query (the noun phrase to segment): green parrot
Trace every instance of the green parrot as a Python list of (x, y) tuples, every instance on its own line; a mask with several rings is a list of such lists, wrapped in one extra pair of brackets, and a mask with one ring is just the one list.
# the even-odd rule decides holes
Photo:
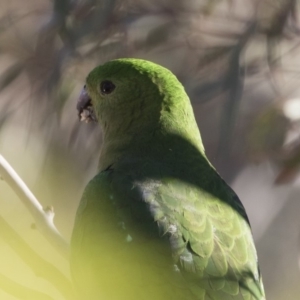
[(95, 68), (88, 76), (77, 105), (81, 120), (99, 122), (103, 132), (103, 140), (100, 156), (98, 174), (86, 185), (76, 216), (71, 242), (71, 274), (81, 299), (111, 299), (230, 300), (264, 300), (265, 296), (249, 222), (244, 208), (234, 191), (227, 185), (207, 159), (190, 101), (183, 87), (174, 75), (166, 68), (145, 60), (127, 58), (113, 60)]

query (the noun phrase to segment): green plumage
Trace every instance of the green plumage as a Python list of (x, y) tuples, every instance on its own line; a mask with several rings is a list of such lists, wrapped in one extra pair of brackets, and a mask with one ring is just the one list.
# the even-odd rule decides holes
[[(249, 223), (243, 206), (233, 191), (221, 178), (206, 158), (200, 135), (189, 99), (182, 86), (171, 72), (162, 67), (147, 61), (134, 59), (119, 59), (107, 63), (94, 69), (87, 78), (86, 85), (97, 118), (102, 127), (104, 136), (99, 163), (99, 172), (89, 183), (84, 192), (77, 214), (71, 243), (72, 251), (71, 264), (73, 279), (83, 299), (122, 299), (261, 300), (265, 298)], [(111, 81), (116, 88), (108, 94), (102, 92), (100, 86), (103, 81)]]

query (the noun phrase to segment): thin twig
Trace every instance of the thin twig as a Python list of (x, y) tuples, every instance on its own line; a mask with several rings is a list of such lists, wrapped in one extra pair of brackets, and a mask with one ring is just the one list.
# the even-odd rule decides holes
[(68, 259), (69, 253), (69, 245), (64, 239), (55, 226), (53, 221), (54, 215), (53, 209), (49, 208), (44, 209), (42, 206), (33, 194), (19, 176), (4, 158), (1, 154), (0, 157), (0, 173), (1, 177), (5, 180), (18, 196), (23, 203), (32, 215), (35, 220), (37, 227), (48, 241), (54, 246), (61, 255)]
[[(72, 300), (75, 298), (73, 292), (73, 288), (72, 284), (68, 278), (59, 270), (53, 265), (45, 260), (30, 247), (19, 235), (0, 215), (0, 238), (6, 242), (17, 254), (32, 270), (36, 275), (42, 277), (50, 283), (68, 300)], [(1, 281), (0, 284), (1, 287)]]
[(223, 89), (229, 89), (228, 97), (224, 104), (224, 109), (222, 113), (221, 126), (221, 131), (219, 143), (218, 148), (218, 157), (219, 161), (226, 161), (229, 155), (230, 145), (232, 141), (232, 135), (236, 120), (237, 113), (240, 101), (241, 100), (244, 86), (245, 70), (241, 67), (240, 62), (240, 56), (248, 42), (255, 32), (257, 27), (257, 23), (253, 21), (249, 25), (245, 31), (241, 36), (236, 45), (232, 49), (227, 76), (227, 79), (224, 83)]

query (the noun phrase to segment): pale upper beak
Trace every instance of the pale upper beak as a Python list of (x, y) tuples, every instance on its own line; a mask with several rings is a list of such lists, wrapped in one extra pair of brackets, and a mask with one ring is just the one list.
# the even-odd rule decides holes
[(78, 111), (78, 115), (80, 116), (80, 115), (86, 107), (87, 108), (90, 104), (91, 106), (91, 99), (87, 92), (86, 86), (84, 86), (81, 91), (79, 98), (77, 102), (77, 106), (76, 107)]
[(86, 86), (84, 86), (80, 94), (76, 107), (78, 111), (78, 116), (80, 120), (80, 121), (84, 121), (88, 123), (91, 122), (95, 122), (97, 121), (96, 117), (94, 113), (92, 102), (90, 97), (87, 91)]

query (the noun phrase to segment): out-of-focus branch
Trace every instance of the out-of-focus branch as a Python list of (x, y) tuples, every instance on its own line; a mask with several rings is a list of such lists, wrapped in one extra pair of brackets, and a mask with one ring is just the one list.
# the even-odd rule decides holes
[(230, 145), (232, 141), (232, 135), (234, 126), (236, 119), (238, 108), (242, 95), (243, 91), (244, 79), (244, 70), (240, 64), (240, 57), (250, 38), (252, 37), (256, 30), (257, 26), (256, 22), (251, 22), (246, 29), (239, 39), (237, 43), (233, 48), (229, 62), (229, 66), (227, 74), (227, 79), (224, 84), (225, 85), (225, 89), (229, 88), (228, 98), (226, 100), (224, 104), (224, 108), (221, 123), (221, 132), (219, 145), (218, 150), (218, 156), (219, 160), (226, 161), (230, 151)]
[(68, 243), (64, 239), (55, 226), (53, 221), (54, 217), (54, 212), (52, 208), (43, 208), (42, 206), (33, 194), (22, 180), (14, 170), (4, 158), (1, 154), (0, 156), (0, 174), (4, 180), (8, 183), (32, 215), (35, 220), (37, 227), (42, 233), (47, 240), (55, 247), (60, 254), (68, 259), (69, 249)]
[(29, 288), (19, 284), (0, 273), (0, 288), (7, 293), (17, 298), (18, 299), (22, 299), (26, 300), (30, 299), (35, 300), (54, 300), (54, 299), (46, 294), (43, 293)]
[[(33, 271), (36, 275), (43, 278), (49, 282), (58, 290), (64, 295), (65, 299), (69, 300), (73, 300), (75, 297), (73, 293), (73, 288), (71, 282), (55, 267), (50, 263), (46, 261), (29, 246), (0, 215), (0, 238), (4, 240), (19, 256)], [(0, 278), (0, 288), (1, 286), (1, 276)]]

